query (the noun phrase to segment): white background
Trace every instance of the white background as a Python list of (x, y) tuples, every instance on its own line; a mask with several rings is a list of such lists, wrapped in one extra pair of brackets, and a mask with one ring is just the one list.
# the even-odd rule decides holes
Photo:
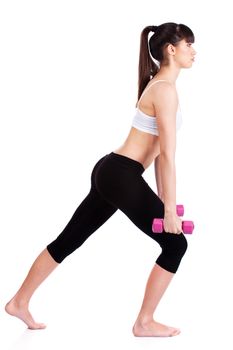
[[(231, 224), (232, 172), (231, 166), (232, 132), (232, 30), (230, 1), (194, 3), (183, 0), (171, 1), (71, 1), (67, 0), (13, 1), (0, 2), (0, 109), (1, 119), (0, 138), (1, 160), (0, 204), (1, 222), (0, 267), (1, 274), (0, 349), (89, 349), (94, 348), (109, 349), (192, 349), (224, 345), (229, 349), (233, 345), (228, 317), (232, 315), (232, 258), (232, 229)], [(185, 218), (195, 222), (194, 235), (188, 236), (189, 248), (178, 271), (160, 304), (156, 313), (156, 321), (182, 328), (182, 334), (173, 338), (134, 338), (131, 329), (140, 307), (148, 275), (160, 251), (159, 246), (134, 226), (122, 213), (118, 212), (77, 251), (66, 259), (42, 285), (36, 292), (31, 303), (31, 311), (37, 321), (47, 323), (47, 330), (31, 331), (20, 321), (4, 313), (4, 305), (18, 289), (32, 263), (41, 250), (61, 232), (89, 190), (91, 170), (98, 159), (118, 147), (126, 137), (132, 120), (137, 94), (137, 75), (140, 32), (146, 25), (157, 25), (169, 21), (186, 24), (195, 32), (196, 61), (191, 69), (182, 71), (177, 82), (184, 124), (178, 134), (177, 149), (177, 202), (185, 205)], [(144, 175), (152, 188), (156, 190), (152, 166)]]

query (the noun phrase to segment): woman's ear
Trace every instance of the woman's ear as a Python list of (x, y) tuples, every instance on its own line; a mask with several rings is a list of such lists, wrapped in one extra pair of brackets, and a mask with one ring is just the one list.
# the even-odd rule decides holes
[(174, 45), (170, 44), (167, 46), (167, 50), (168, 54), (173, 55), (175, 55), (176, 50)]

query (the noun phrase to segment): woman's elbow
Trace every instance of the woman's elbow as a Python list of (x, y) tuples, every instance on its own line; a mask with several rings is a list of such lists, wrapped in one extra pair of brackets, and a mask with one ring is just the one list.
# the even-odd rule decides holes
[(160, 154), (160, 159), (161, 161), (164, 160), (171, 162), (175, 162), (175, 153), (174, 151), (166, 150), (162, 150)]

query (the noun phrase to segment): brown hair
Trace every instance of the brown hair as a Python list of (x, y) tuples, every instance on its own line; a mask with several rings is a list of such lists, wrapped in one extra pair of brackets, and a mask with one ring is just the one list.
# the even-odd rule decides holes
[[(169, 44), (176, 45), (180, 41), (184, 39), (188, 42), (193, 43), (195, 39), (193, 33), (190, 28), (183, 24), (177, 24), (172, 22), (168, 22), (157, 26), (148, 26), (143, 29), (141, 33), (140, 42), (139, 64), (138, 69), (138, 99), (139, 99), (143, 91), (150, 80), (157, 74), (159, 70), (159, 65), (152, 59), (154, 59), (160, 63), (164, 60), (163, 49)], [(151, 31), (153, 33), (148, 42), (148, 36)]]

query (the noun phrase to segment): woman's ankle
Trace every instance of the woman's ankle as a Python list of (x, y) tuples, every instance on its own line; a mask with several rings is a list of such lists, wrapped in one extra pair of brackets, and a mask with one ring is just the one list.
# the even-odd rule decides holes
[(134, 323), (139, 324), (142, 326), (151, 322), (154, 321), (153, 316), (154, 315), (149, 315), (141, 314), (143, 315), (139, 315), (137, 318), (136, 322)]
[(16, 294), (10, 301), (9, 303), (12, 303), (18, 307), (28, 307), (29, 303), (29, 302), (28, 298), (23, 297), (19, 294)]

